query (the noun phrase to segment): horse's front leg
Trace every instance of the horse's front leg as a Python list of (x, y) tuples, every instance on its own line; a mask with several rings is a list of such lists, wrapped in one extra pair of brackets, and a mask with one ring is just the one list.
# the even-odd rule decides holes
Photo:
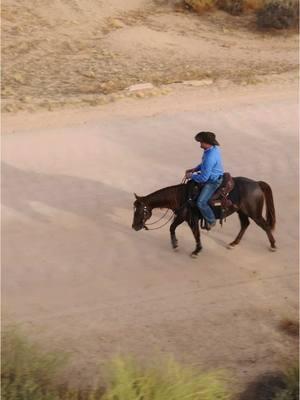
[(173, 249), (176, 249), (178, 246), (178, 241), (176, 237), (175, 231), (178, 225), (180, 225), (185, 219), (182, 213), (181, 213), (177, 215), (176, 215), (170, 227), (171, 244), (172, 244)]
[(195, 258), (199, 255), (198, 254), (202, 249), (201, 239), (200, 235), (199, 222), (199, 218), (196, 216), (192, 215), (190, 219), (189, 218), (188, 223), (192, 231), (196, 242), (196, 246), (195, 250), (191, 253), (191, 257)]

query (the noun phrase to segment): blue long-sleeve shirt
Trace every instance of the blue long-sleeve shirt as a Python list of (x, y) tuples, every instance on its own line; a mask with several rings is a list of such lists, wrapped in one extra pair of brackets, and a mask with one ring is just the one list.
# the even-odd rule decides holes
[(191, 179), (198, 183), (213, 182), (217, 181), (219, 177), (224, 174), (224, 170), (222, 162), (221, 154), (219, 146), (213, 146), (204, 151), (201, 164), (196, 167), (196, 172), (193, 173)]

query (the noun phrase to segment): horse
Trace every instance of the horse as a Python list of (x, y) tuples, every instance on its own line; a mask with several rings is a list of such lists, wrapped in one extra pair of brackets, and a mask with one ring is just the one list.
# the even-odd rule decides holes
[[(241, 224), (241, 228), (236, 238), (227, 246), (231, 249), (238, 245), (250, 223), (249, 219), (251, 219), (260, 227), (265, 231), (269, 240), (271, 251), (276, 251), (275, 240), (272, 233), (275, 227), (276, 221), (275, 210), (272, 190), (268, 183), (261, 181), (255, 181), (251, 179), (243, 177), (233, 177), (234, 185), (233, 189), (228, 196), (232, 203), (230, 207), (225, 210), (225, 214), (221, 216), (221, 211), (220, 207), (212, 207), (217, 219), (225, 218), (237, 212)], [(139, 196), (135, 194), (133, 223), (132, 228), (137, 231), (143, 229), (147, 230), (146, 221), (150, 219), (152, 215), (152, 210), (158, 208), (166, 208), (172, 210), (174, 214), (174, 219), (170, 226), (170, 230), (171, 244), (174, 250), (178, 248), (178, 241), (175, 232), (177, 227), (184, 222), (187, 222), (194, 236), (196, 243), (196, 248), (190, 255), (195, 258), (202, 249), (200, 234), (199, 221), (203, 218), (197, 207), (191, 207), (188, 203), (187, 199), (188, 189), (188, 183), (182, 183), (172, 186), (166, 187), (144, 196)], [(262, 215), (264, 204), (266, 205), (266, 218)]]

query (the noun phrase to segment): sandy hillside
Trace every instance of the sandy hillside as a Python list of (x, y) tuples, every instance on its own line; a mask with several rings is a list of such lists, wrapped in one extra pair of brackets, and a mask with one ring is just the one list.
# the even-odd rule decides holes
[[(264, 80), (266, 75), (296, 71), (298, 62), (298, 36), (292, 33), (266, 34), (255, 31), (253, 18), (250, 14), (239, 17), (233, 17), (221, 11), (200, 16), (174, 5), (180, 2), (132, 0), (128, 1), (68, 0), (43, 1), (29, 0), (11, 0), (2, 2), (2, 31), (3, 77), (2, 81), (3, 109), (10, 112), (22, 109), (34, 110), (40, 108), (52, 109), (58, 107), (84, 105), (99, 105), (130, 94), (122, 90), (137, 82), (150, 82), (157, 86), (184, 80), (207, 79), (211, 82), (226, 79), (245, 85)], [(149, 95), (165, 94), (165, 90), (154, 89)], [(143, 97), (144, 93), (137, 93), (138, 97)]]

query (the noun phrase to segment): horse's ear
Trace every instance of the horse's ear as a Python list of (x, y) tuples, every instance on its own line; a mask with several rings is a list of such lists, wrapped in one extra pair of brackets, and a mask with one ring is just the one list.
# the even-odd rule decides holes
[(139, 198), (139, 197), (135, 192), (134, 195), (137, 201)]

